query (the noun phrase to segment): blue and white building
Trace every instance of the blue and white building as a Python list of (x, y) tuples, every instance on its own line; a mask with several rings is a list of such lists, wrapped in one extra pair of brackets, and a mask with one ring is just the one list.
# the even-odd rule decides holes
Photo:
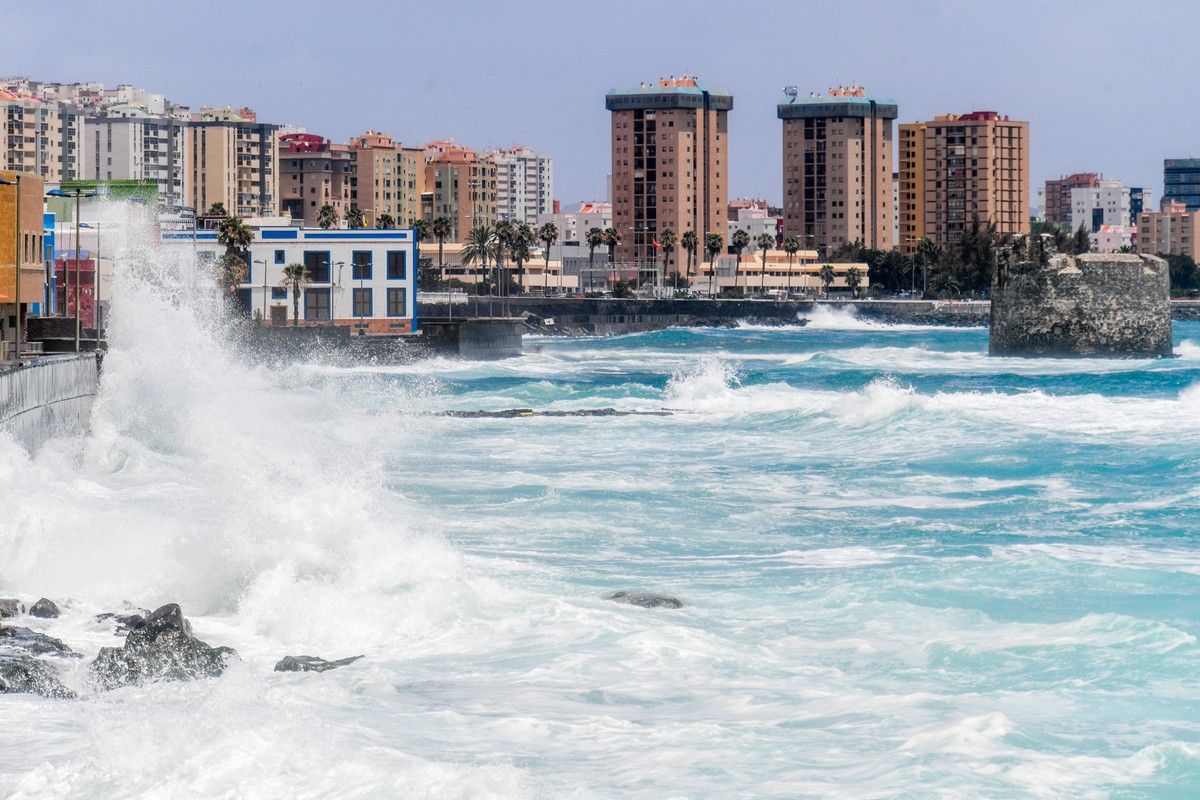
[[(300, 289), (299, 316), (300, 324), (335, 324), (352, 326), (356, 332), (403, 334), (417, 331), (416, 298), (418, 260), (415, 236), (411, 230), (330, 230), (281, 226), (253, 227), (249, 269), (236, 295), (247, 315), (260, 315), (269, 325), (291, 324), (294, 310), (290, 287), (284, 282), (284, 268), (291, 264), (302, 264), (307, 268), (308, 284)], [(194, 236), (195, 254), (198, 266), (214, 265), (224, 252), (213, 230), (163, 232), (163, 242), (192, 245)]]

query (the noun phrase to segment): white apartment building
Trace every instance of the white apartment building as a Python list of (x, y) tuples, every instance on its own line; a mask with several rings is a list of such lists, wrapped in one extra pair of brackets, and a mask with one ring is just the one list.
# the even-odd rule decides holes
[(487, 150), (482, 158), (496, 165), (496, 189), (497, 219), (508, 219), (525, 222), (533, 226), (541, 215), (552, 212), (554, 196), (553, 173), (553, 159), (535, 152), (527, 147), (519, 145), (510, 148)]
[[(334, 324), (351, 326), (353, 330), (376, 334), (402, 334), (416, 332), (417, 246), (412, 230), (334, 230), (275, 226), (254, 228), (250, 267), (236, 294), (238, 303), (248, 316), (261, 316), (269, 325), (292, 325), (294, 302), (298, 301), (300, 325)], [(162, 234), (163, 243), (193, 249), (199, 267), (213, 267), (224, 252), (215, 231), (184, 231), (167, 231)], [(285, 265), (304, 264), (310, 279), (296, 298), (282, 277)]]
[(111, 106), (107, 116), (90, 116), (85, 120), (82, 177), (88, 180), (135, 180), (153, 182), (158, 185), (160, 202), (164, 208), (177, 208), (183, 205), (186, 194), (186, 179), (184, 138), (185, 122), (166, 116), (152, 116), (139, 106)]
[(1130, 188), (1115, 180), (1101, 180), (1099, 186), (1094, 188), (1071, 188), (1072, 231), (1077, 231), (1081, 227), (1090, 232), (1097, 232), (1102, 225), (1119, 226), (1129, 226), (1131, 218), (1130, 211)]

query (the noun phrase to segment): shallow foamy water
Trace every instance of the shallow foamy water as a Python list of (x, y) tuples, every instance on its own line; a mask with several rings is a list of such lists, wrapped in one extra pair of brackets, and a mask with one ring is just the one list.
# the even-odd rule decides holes
[[(82, 666), (65, 676), (86, 695), (70, 704), (14, 695), (0, 698), (0, 795), (16, 797), (1122, 797), (1193, 797), (1200, 789), (1200, 558), (1196, 546), (1200, 428), (1200, 324), (1177, 324), (1178, 359), (1152, 362), (988, 359), (985, 331), (890, 328), (832, 316), (804, 328), (672, 331), (608, 339), (531, 341), (537, 352), (492, 365), (441, 361), (345, 370), (310, 364), (278, 371), (239, 366), (187, 310), (130, 286), (140, 302), (118, 317), (93, 435), (25, 456), (5, 441), (0, 476), (16, 497), (0, 520), (0, 593), (65, 600), (62, 619), (30, 622), (89, 654), (117, 639), (91, 616), (121, 605), (180, 601), (202, 639), (236, 647), (243, 659), (219, 680), (89, 694)], [(427, 416), (442, 409), (672, 409), (671, 416), (465, 419)], [(365, 659), (325, 675), (275, 674), (270, 668), (285, 652)], [(682, 610), (645, 610), (604, 601), (617, 589), (659, 590), (685, 600)]]

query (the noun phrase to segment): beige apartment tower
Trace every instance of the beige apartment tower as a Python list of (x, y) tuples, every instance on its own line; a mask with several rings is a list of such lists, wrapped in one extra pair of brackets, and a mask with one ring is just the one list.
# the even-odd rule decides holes
[(472, 150), (454, 145), (441, 148), (425, 166), (425, 190), (431, 197), (429, 221), (443, 215), (451, 220), (450, 241), (463, 242), (473, 228), (495, 225), (497, 218), (496, 191), (496, 168), (493, 163), (483, 160)]
[(405, 148), (386, 134), (375, 131), (368, 131), (350, 141), (349, 147), (355, 162), (355, 172), (352, 201), (363, 213), (367, 227), (377, 227), (379, 218), (385, 214), (391, 215), (398, 227), (407, 227), (421, 217), (420, 199), (424, 189), (425, 169), (424, 150), (417, 148)]
[(222, 202), (228, 213), (243, 217), (272, 216), (278, 213), (279, 193), (277, 125), (257, 122), (255, 115), (246, 108), (235, 112), (228, 109), (205, 109), (195, 118), (188, 121), (185, 133), (186, 204), (203, 213), (215, 203)]
[(728, 112), (733, 108), (733, 97), (728, 92), (706, 89), (692, 76), (664, 78), (655, 85), (607, 94), (605, 107), (611, 112), (612, 140), (611, 200), (613, 207), (613, 224), (622, 239), (615, 255), (620, 262), (661, 266), (666, 257), (666, 272), (686, 272), (686, 253), (678, 243), (669, 254), (658, 250), (658, 233), (670, 227), (678, 241), (686, 231), (694, 231), (700, 244), (692, 265), (692, 275), (698, 274), (706, 233), (717, 233), (726, 239), (728, 192)]
[(871, 249), (892, 249), (893, 186), (892, 175), (893, 146), (893, 121), (899, 113), (895, 101), (869, 97), (861, 86), (831, 88), (827, 95), (798, 98), (794, 89), (787, 90), (789, 100), (776, 108), (783, 125), (783, 184), (784, 236), (796, 236), (804, 247), (828, 255), (845, 244), (857, 242)]
[(956, 244), (975, 221), (993, 224), (1000, 235), (1017, 235), (1029, 232), (1029, 123), (1011, 120), (991, 110), (960, 115), (942, 115), (929, 122), (902, 124), (899, 129), (899, 248), (906, 253), (913, 252), (919, 239), (927, 238), (940, 247)]

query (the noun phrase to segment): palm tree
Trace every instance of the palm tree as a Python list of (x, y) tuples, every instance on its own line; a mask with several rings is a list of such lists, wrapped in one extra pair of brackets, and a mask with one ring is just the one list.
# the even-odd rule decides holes
[(495, 278), (493, 283), (499, 294), (506, 294), (508, 286), (505, 271), (505, 265), (508, 252), (516, 236), (516, 223), (509, 219), (502, 219), (494, 225), (495, 243), (494, 250)]
[(328, 230), (338, 222), (338, 214), (332, 205), (328, 204), (323, 204), (318, 211), (318, 224), (320, 228)]
[(207, 211), (206, 216), (223, 217), (229, 216), (223, 203), (219, 201), (213, 203)]
[(850, 267), (847, 271), (845, 277), (846, 284), (850, 289), (853, 297), (857, 297), (857, 290), (861, 282), (862, 274), (858, 267)]
[(394, 216), (385, 212), (377, 216), (376, 223), (376, 229), (393, 229), (396, 225), (396, 220)]
[(708, 233), (705, 238), (705, 252), (709, 261), (710, 271), (710, 296), (715, 296), (714, 290), (715, 282), (715, 257), (724, 249), (724, 244), (723, 237), (718, 233)]
[(423, 242), (430, 236), (430, 223), (423, 219), (413, 219), (410, 226), (413, 231), (417, 245)]
[(445, 216), (438, 216), (432, 220), (430, 227), (430, 231), (438, 242), (439, 273), (444, 275), (444, 270), (443, 249), (445, 240), (451, 235), (453, 228), (451, 220)]
[(605, 242), (605, 232), (599, 228), (594, 227), (589, 229), (586, 235), (585, 240), (589, 248), (589, 263), (588, 288), (591, 289), (594, 261), (594, 251)]
[(791, 298), (792, 282), (792, 275), (794, 258), (801, 248), (801, 243), (799, 237), (793, 236), (785, 237), (783, 244), (783, 251), (787, 254), (789, 267), (788, 270), (788, 297)]
[(736, 229), (731, 237), (731, 247), (734, 251), (736, 258), (734, 277), (734, 289), (738, 289), (738, 278), (740, 270), (740, 262), (743, 250), (749, 245), (750, 241), (749, 233), (742, 229)]
[(217, 241), (227, 249), (225, 253), (218, 263), (218, 281), (227, 294), (232, 294), (247, 274), (249, 248), (253, 238), (253, 233), (240, 217), (225, 217), (217, 228)]
[(524, 294), (524, 265), (532, 256), (532, 249), (537, 240), (537, 236), (527, 223), (522, 222), (516, 225), (509, 244), (509, 253), (512, 262), (516, 267), (519, 291)]
[(309, 284), (311, 277), (307, 268), (302, 263), (293, 263), (283, 267), (281, 286), (289, 291), (292, 297), (293, 305), (293, 327), (298, 326), (300, 295), (302, 289)]
[(698, 239), (696, 234), (692, 229), (684, 232), (681, 238), (680, 243), (687, 255), (686, 275), (690, 278), (691, 274), (691, 270), (698, 248)]
[[(544, 273), (548, 274), (548, 266), (550, 250), (552, 246), (558, 239), (558, 228), (553, 222), (546, 222), (538, 230), (536, 236), (543, 243), (544, 264)], [(559, 280), (559, 292), (561, 295), (562, 283), (562, 266), (560, 263)]]
[(829, 290), (835, 278), (835, 272), (831, 265), (825, 264), (820, 269), (818, 273), (819, 278), (824, 287), (824, 293), (827, 298)]
[(762, 270), (760, 276), (760, 295), (765, 294), (765, 282), (767, 253), (775, 245), (775, 237), (768, 233), (764, 232), (757, 237), (756, 244), (762, 255)]
[(365, 219), (362, 211), (356, 207), (351, 207), (346, 216), (346, 220), (348, 228), (353, 229), (360, 229), (365, 227)]
[(668, 266), (670, 257), (676, 245), (676, 233), (669, 227), (665, 227), (659, 234), (657, 241), (662, 252), (663, 260), (663, 280), (666, 280)]
[(615, 263), (615, 251), (621, 240), (620, 234), (614, 227), (609, 227), (604, 230), (604, 243), (608, 250), (608, 256), (612, 281), (616, 282)]
[(468, 234), (461, 253), (462, 264), (478, 263), (480, 267), (481, 283), (486, 281), (486, 277), (489, 260), (495, 252), (496, 244), (496, 236), (493, 228), (486, 226), (479, 226), (471, 230)]

